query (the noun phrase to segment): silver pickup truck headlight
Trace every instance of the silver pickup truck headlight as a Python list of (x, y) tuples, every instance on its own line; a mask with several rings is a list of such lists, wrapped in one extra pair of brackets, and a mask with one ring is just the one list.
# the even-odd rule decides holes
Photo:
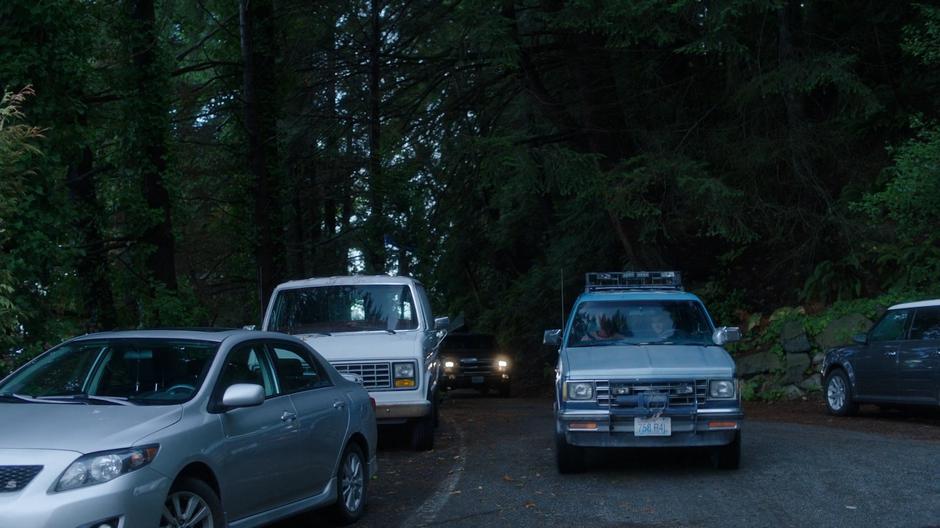
[(594, 382), (566, 382), (565, 387), (565, 399), (569, 400), (580, 401), (591, 400), (594, 396)]
[(731, 399), (736, 397), (735, 384), (734, 380), (711, 380), (709, 383), (709, 397), (713, 399)]

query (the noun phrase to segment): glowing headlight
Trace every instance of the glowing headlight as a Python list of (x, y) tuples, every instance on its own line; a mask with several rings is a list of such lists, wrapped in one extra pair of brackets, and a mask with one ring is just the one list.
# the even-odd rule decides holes
[(716, 399), (730, 399), (735, 397), (735, 382), (732, 380), (712, 380), (709, 384), (709, 397)]
[(444, 367), (447, 368), (454, 368), (455, 364), (454, 361), (445, 361), (444, 363)]
[(593, 382), (570, 382), (566, 384), (567, 392), (567, 399), (572, 400), (591, 400), (594, 395), (594, 386)]
[(153, 460), (159, 450), (159, 446), (152, 445), (143, 447), (97, 453), (82, 456), (70, 465), (59, 478), (55, 487), (55, 491), (64, 491), (103, 483), (145, 466)]
[(497, 364), (499, 368), (504, 368), (508, 367), (508, 363), (509, 364), (507, 360), (499, 360), (498, 359)]

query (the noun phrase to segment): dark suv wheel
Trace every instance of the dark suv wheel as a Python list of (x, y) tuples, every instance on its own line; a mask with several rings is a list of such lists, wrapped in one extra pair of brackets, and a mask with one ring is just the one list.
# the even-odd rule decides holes
[(849, 416), (854, 414), (858, 411), (858, 406), (854, 399), (852, 388), (847, 373), (840, 368), (836, 368), (827, 375), (824, 386), (824, 392), (827, 408), (830, 414), (841, 416)]

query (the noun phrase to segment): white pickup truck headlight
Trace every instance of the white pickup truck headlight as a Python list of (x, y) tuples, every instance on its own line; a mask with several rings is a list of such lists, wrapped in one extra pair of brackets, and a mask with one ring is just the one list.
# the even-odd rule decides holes
[(405, 388), (409, 389), (417, 386), (416, 381), (416, 370), (415, 363), (411, 362), (398, 362), (393, 364), (393, 376), (394, 380), (393, 384), (394, 388)]
[(579, 401), (591, 400), (594, 396), (594, 382), (567, 382), (565, 386), (566, 399), (570, 400)]
[(89, 454), (79, 458), (68, 467), (59, 478), (55, 487), (55, 491), (64, 491), (107, 482), (124, 474), (148, 465), (155, 457), (160, 447), (156, 445)]
[(735, 384), (734, 380), (711, 380), (709, 383), (709, 397), (713, 399), (731, 399), (736, 397)]

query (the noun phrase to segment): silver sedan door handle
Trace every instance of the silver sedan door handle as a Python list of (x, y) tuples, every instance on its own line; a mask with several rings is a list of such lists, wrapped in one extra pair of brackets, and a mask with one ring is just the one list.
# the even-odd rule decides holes
[(289, 423), (294, 421), (298, 418), (297, 417), (296, 413), (291, 412), (287, 411), (284, 411), (280, 419), (285, 422)]

